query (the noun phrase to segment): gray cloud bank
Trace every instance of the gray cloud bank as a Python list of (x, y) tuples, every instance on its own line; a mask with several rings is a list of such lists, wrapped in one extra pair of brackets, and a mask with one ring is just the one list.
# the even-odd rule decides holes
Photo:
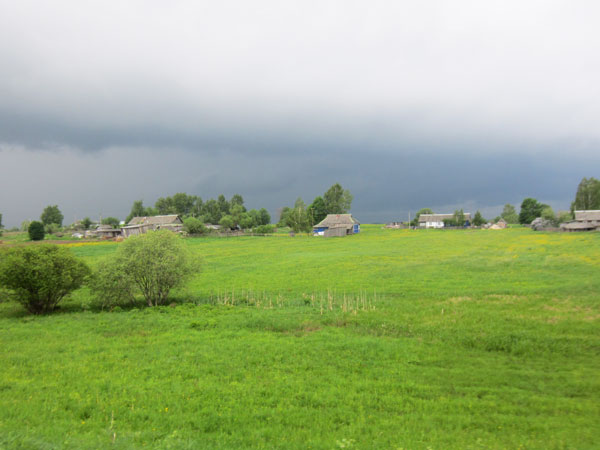
[(7, 225), (38, 216), (45, 204), (60, 204), (68, 220), (89, 215), (125, 215), (133, 200), (143, 197), (149, 205), (158, 197), (184, 191), (205, 197), (242, 192), (250, 206), (267, 206), (272, 212), (301, 195), (307, 202), (338, 180), (355, 195), (354, 212), (364, 221), (395, 220), (422, 206), (481, 208), (493, 215), (504, 202), (518, 202), (525, 196), (533, 196), (565, 209), (580, 179), (598, 166), (600, 134), (596, 119), (600, 116), (600, 34), (596, 22), (600, 5), (591, 1), (473, 2), (233, 2), (91, 2), (21, 2), (0, 2), (0, 210)]

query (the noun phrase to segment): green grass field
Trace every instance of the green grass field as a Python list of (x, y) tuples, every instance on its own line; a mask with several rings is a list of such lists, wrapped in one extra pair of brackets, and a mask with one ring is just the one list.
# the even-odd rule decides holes
[[(353, 237), (329, 239), (295, 236), (186, 239), (186, 244), (202, 257), (202, 272), (174, 294), (172, 306), (99, 311), (85, 288), (75, 293), (55, 315), (29, 317), (17, 303), (0, 302), (0, 448), (343, 448), (468, 449), (491, 448), (586, 449), (600, 447), (600, 233), (535, 233), (528, 229), (436, 231), (384, 230), (374, 224)], [(92, 265), (115, 250), (118, 243), (65, 244)]]

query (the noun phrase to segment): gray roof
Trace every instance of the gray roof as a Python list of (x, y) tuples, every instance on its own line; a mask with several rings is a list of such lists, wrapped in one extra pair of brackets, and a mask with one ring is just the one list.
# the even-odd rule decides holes
[(128, 225), (140, 225), (144, 224), (153, 225), (182, 224), (183, 223), (179, 215), (160, 215), (158, 216), (153, 216), (135, 217), (131, 219)]
[(329, 214), (322, 221), (313, 227), (326, 227), (330, 228), (343, 227), (350, 226), (356, 224), (361, 225), (351, 214)]
[(564, 223), (560, 224), (560, 228), (566, 230), (591, 230), (595, 229), (600, 228), (600, 224), (593, 224), (584, 222), (572, 221), (573, 222)]
[(578, 221), (600, 221), (600, 210), (582, 210), (578, 211), (575, 211), (575, 220)]
[[(453, 219), (455, 214), (421, 214), (419, 217), (419, 222), (443, 222), (444, 220)], [(465, 220), (471, 220), (471, 216), (470, 213), (464, 213)]]

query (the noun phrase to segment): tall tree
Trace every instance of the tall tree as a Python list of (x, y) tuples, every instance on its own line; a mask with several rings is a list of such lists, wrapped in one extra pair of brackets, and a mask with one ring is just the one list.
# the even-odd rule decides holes
[(317, 196), (312, 203), (308, 208), (308, 213), (312, 223), (312, 225), (316, 224), (322, 221), (327, 215), (327, 211), (324, 199), (320, 196)]
[(218, 196), (217, 201), (219, 208), (220, 211), (222, 215), (228, 215), (230, 211), (230, 204), (227, 200), (223, 194), (222, 194)]
[(40, 219), (44, 225), (55, 224), (62, 226), (62, 222), (64, 218), (63, 214), (62, 214), (57, 205), (48, 205), (43, 211), (40, 217)]
[(544, 208), (548, 206), (544, 204), (539, 203), (536, 199), (532, 198), (527, 198), (522, 201), (521, 208), (519, 215), (519, 224), (531, 224), (532, 221), (538, 217), (541, 217), (542, 212)]
[(348, 189), (345, 191), (339, 183), (336, 183), (330, 187), (324, 195), (323, 198), (326, 210), (328, 214), (340, 214), (347, 213), (350, 209), (353, 198)]
[(479, 210), (477, 210), (473, 218), (473, 225), (476, 226), (480, 226), (487, 222), (486, 221)]
[(230, 204), (230, 208), (232, 208), (236, 205), (238, 205), (242, 207), (244, 212), (246, 211), (246, 208), (244, 206), (244, 202), (243, 197), (239, 194), (234, 194), (231, 199), (229, 203)]
[(268, 212), (265, 208), (261, 208), (259, 211), (259, 215), (260, 221), (259, 219), (258, 225), (266, 225), (270, 224), (271, 220), (270, 214)]
[(571, 211), (580, 210), (596, 210), (600, 209), (600, 181), (592, 177), (590, 178), (583, 178), (578, 187), (575, 198), (571, 206)]
[(519, 223), (519, 215), (518, 215), (514, 206), (510, 204), (505, 204), (502, 212), (500, 217), (507, 223), (510, 224), (515, 224)]
[(210, 199), (204, 203), (202, 210), (203, 214), (202, 213), (202, 218), (204, 223), (213, 224), (219, 224), (221, 217), (226, 214), (222, 213), (217, 200)]
[(133, 204), (130, 213), (127, 217), (126, 219), (126, 223), (130, 223), (128, 222), (134, 217), (141, 217), (149, 215), (153, 215), (148, 213), (153, 211), (151, 211), (143, 206), (143, 201), (141, 200), (136, 200)]

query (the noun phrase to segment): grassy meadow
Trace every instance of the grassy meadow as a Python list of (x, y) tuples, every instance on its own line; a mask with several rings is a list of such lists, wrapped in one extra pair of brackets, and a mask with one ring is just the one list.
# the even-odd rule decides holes
[[(288, 237), (188, 238), (185, 242), (202, 260), (202, 272), (173, 294), (172, 305), (154, 308), (124, 306), (102, 312), (85, 287), (71, 296), (53, 316), (31, 317), (16, 302), (0, 301), (0, 448), (48, 449), (61, 448), (318, 448), (468, 449), (491, 448), (581, 449), (600, 448), (600, 233), (537, 233), (520, 227), (504, 230), (389, 230), (367, 224), (359, 235), (345, 238)], [(118, 243), (63, 243), (92, 266), (116, 250)]]

